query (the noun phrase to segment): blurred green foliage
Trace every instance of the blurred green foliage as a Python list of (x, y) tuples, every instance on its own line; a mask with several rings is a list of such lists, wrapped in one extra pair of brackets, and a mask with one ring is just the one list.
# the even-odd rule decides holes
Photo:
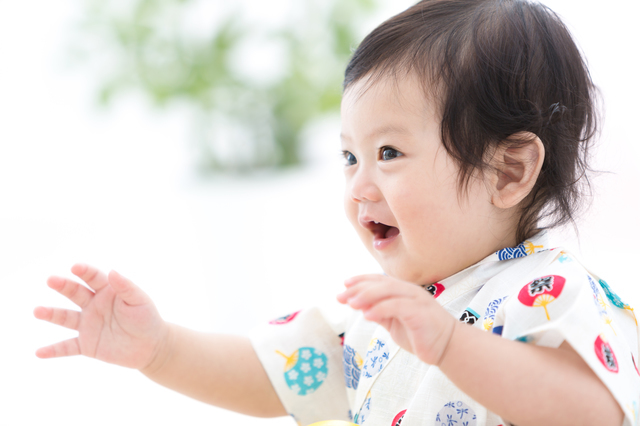
[[(122, 1), (84, 0), (85, 6), (78, 46), (85, 44), (84, 52), (90, 57), (102, 56), (100, 100), (106, 106), (116, 95), (131, 89), (140, 91), (156, 105), (181, 104), (188, 106), (193, 115), (201, 170), (242, 172), (262, 168), (284, 167), (301, 163), (302, 132), (314, 119), (338, 111), (344, 70), (354, 47), (360, 42), (362, 22), (376, 10), (378, 0), (293, 0), (272, 4), (274, 16), (282, 18), (276, 24), (266, 25), (246, 15), (253, 10), (249, 0), (224, 3), (219, 0), (138, 0)], [(95, 40), (93, 44), (86, 44), (87, 39)], [(211, 23), (202, 25), (208, 18)]]

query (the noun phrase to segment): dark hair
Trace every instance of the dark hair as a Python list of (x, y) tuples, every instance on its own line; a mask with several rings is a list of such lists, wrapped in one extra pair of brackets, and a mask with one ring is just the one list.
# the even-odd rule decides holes
[(574, 219), (583, 197), (590, 188), (586, 173), (591, 171), (587, 163), (590, 148), (597, 130), (596, 91), (585, 63), (568, 30), (556, 14), (543, 5), (522, 0), (423, 0), (400, 14), (386, 21), (367, 36), (354, 53), (345, 71), (344, 91), (365, 76), (371, 75), (369, 82), (403, 73), (414, 73), (422, 84), (427, 96), (436, 99), (441, 115), (441, 136), (444, 147), (460, 166), (459, 189), (467, 188), (474, 169), (484, 170), (489, 166), (486, 158), (492, 147), (507, 143), (526, 144), (527, 140), (507, 141), (510, 136), (520, 132), (531, 132), (540, 138), (547, 153), (536, 184), (527, 198), (521, 202), (521, 214), (516, 233), (517, 241), (524, 241), (539, 230), (569, 223), (575, 224)]

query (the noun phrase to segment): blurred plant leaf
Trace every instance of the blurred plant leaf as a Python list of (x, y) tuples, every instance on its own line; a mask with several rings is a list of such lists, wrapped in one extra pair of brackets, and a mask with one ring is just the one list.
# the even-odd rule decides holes
[[(189, 18), (205, 4), (197, 0), (138, 0), (111, 2), (84, 0), (85, 12), (81, 22), (79, 48), (89, 60), (101, 56), (104, 65), (97, 99), (106, 106), (117, 96), (129, 90), (138, 90), (160, 107), (177, 102), (189, 105), (193, 113), (201, 169), (205, 171), (239, 171), (295, 165), (301, 162), (301, 140), (304, 129), (320, 116), (337, 112), (340, 104), (343, 70), (360, 37), (360, 22), (377, 9), (377, 0), (292, 0), (284, 12), (298, 12), (278, 26), (267, 27), (249, 21), (238, 2), (235, 9), (221, 1), (208, 0), (211, 15), (217, 22), (198, 34), (189, 23)], [(260, 61), (280, 66), (280, 71), (266, 78), (250, 78), (252, 63), (244, 60), (262, 55), (274, 46), (279, 54)], [(257, 75), (267, 75), (258, 69)]]

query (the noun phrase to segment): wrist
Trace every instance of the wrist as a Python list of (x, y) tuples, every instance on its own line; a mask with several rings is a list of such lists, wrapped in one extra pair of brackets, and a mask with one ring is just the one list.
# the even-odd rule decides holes
[(453, 318), (452, 318), (450, 330), (448, 334), (447, 340), (441, 352), (440, 356), (438, 360), (435, 364), (436, 366), (441, 367), (450, 352), (450, 347), (453, 346), (452, 342), (455, 336), (459, 334), (457, 331), (462, 324), (463, 324)]
[(163, 368), (168, 362), (172, 356), (175, 345), (177, 331), (174, 324), (164, 323), (164, 329), (159, 339), (154, 352), (151, 356), (149, 362), (138, 370), (149, 377), (153, 376), (163, 369)]

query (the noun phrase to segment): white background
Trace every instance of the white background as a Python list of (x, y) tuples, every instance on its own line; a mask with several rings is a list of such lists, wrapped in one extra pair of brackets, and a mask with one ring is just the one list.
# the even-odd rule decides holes
[[(166, 320), (199, 330), (246, 333), (259, 322), (335, 296), (347, 276), (378, 270), (342, 215), (342, 178), (337, 123), (327, 123), (311, 135), (308, 150), (313, 159), (311, 167), (276, 174), (240, 179), (222, 178), (207, 182), (198, 181), (191, 172), (192, 154), (184, 112), (177, 110), (165, 114), (153, 112), (143, 100), (132, 96), (115, 103), (113, 108), (103, 113), (92, 106), (97, 79), (68, 66), (64, 57), (72, 23), (78, 16), (80, 3), (69, 0), (50, 2), (28, 0), (10, 2), (0, 0), (0, 287), (0, 425), (126, 425), (293, 424), (288, 419), (251, 419), (199, 403), (156, 385), (138, 373), (82, 357), (39, 361), (33, 354), (38, 347), (73, 336), (73, 332), (33, 319), (32, 312), (36, 305), (74, 307), (44, 285), (50, 274), (69, 275), (68, 269), (77, 260), (120, 271), (145, 289), (152, 297)], [(581, 245), (571, 243), (591, 269), (607, 280), (632, 304), (640, 302), (640, 280), (633, 269), (640, 254), (638, 224), (640, 139), (637, 128), (640, 117), (638, 77), (640, 30), (636, 20), (639, 9), (635, 1), (616, 2), (558, 0), (545, 2), (564, 17), (589, 60), (593, 78), (602, 90), (606, 106), (606, 120), (595, 167), (613, 172), (596, 178), (597, 198), (581, 226)], [(412, 2), (391, 0), (383, 17), (400, 11)], [(265, 8), (269, 2), (252, 3)]]

